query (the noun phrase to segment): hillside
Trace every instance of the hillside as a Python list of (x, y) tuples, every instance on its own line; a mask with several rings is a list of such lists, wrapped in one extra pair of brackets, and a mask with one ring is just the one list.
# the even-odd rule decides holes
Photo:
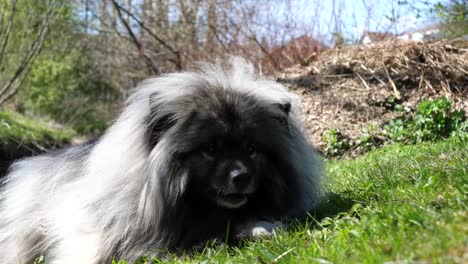
[(329, 129), (336, 128), (352, 140), (357, 140), (369, 126), (380, 127), (397, 116), (394, 108), (397, 104), (402, 106), (407, 113), (411, 114), (419, 102), (426, 98), (445, 97), (453, 101), (453, 110), (462, 109), (468, 113), (468, 40), (460, 39), (431, 42), (409, 42), (389, 41), (376, 43), (371, 45), (349, 46), (328, 50), (321, 54), (305, 59), (300, 65), (290, 68), (278, 75), (278, 80), (284, 83), (293, 91), (298, 94), (304, 105), (304, 111), (303, 116), (307, 124), (307, 128), (311, 141), (320, 148), (323, 144), (322, 137), (323, 133)]

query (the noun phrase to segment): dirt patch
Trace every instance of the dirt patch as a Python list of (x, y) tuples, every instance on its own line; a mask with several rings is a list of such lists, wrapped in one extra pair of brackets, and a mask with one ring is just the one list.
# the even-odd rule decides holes
[(336, 128), (355, 141), (369, 125), (379, 126), (394, 118), (396, 114), (388, 105), (389, 98), (394, 98), (410, 112), (425, 98), (447, 97), (454, 102), (453, 107), (468, 112), (468, 40), (459, 39), (430, 42), (412, 42), (390, 41), (364, 46), (350, 46), (329, 50), (316, 57), (312, 58), (304, 65), (298, 65), (288, 69), (278, 76), (278, 80), (284, 83), (295, 93), (301, 97), (304, 107), (303, 117), (307, 123), (307, 129), (312, 143), (320, 148), (322, 144), (322, 133), (331, 128)]

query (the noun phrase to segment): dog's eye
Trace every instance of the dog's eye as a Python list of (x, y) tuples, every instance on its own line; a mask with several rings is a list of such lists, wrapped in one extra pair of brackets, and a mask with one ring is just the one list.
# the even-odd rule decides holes
[(204, 149), (203, 152), (207, 155), (211, 157), (213, 157), (216, 153), (216, 145), (213, 143), (208, 144)]
[(248, 154), (250, 157), (254, 157), (256, 154), (256, 148), (255, 144), (251, 143), (250, 143), (247, 148)]

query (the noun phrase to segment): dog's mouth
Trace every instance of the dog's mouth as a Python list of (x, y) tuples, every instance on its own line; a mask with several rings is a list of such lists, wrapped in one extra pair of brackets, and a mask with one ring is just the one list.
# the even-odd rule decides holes
[(248, 200), (248, 198), (246, 194), (239, 194), (235, 193), (237, 194), (218, 194), (216, 197), (216, 202), (219, 206), (231, 209), (238, 208), (246, 204)]

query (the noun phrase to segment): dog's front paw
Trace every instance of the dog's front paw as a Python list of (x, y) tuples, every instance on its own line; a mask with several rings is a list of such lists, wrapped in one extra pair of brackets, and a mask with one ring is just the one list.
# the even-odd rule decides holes
[(285, 226), (284, 225), (283, 223), (279, 221), (270, 222), (266, 221), (253, 221), (246, 223), (246, 224), (239, 227), (238, 237), (241, 238), (251, 237), (254, 238), (262, 238), (269, 237), (275, 234), (276, 231), (281, 228)]

